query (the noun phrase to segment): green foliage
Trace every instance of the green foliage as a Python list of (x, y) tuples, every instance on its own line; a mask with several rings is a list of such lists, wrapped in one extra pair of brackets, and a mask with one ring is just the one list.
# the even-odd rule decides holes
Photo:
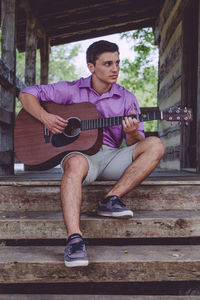
[[(154, 37), (151, 28), (146, 28), (144, 29), (138, 30), (121, 34), (121, 39), (126, 39), (128, 43), (132, 44), (131, 48), (133, 51), (134, 60), (132, 61), (126, 59), (122, 61), (121, 70), (122, 75), (121, 77), (120, 84), (122, 85), (130, 91), (135, 94), (139, 102), (141, 107), (152, 107), (157, 106), (157, 84), (158, 80), (157, 73), (157, 64), (155, 67), (154, 58), (157, 53), (157, 48), (154, 44)], [(146, 131), (157, 131), (157, 121), (143, 123)]]
[[(80, 50), (80, 46), (76, 46), (72, 47), (68, 45), (61, 46), (53, 47), (52, 46), (49, 61), (50, 59), (49, 68), (49, 83), (57, 82), (58, 81), (67, 80), (71, 81), (76, 79), (80, 76), (76, 73), (76, 69), (74, 63), (74, 58), (77, 57), (79, 50)], [(20, 80), (24, 81), (25, 65), (25, 53), (19, 53), (17, 50), (16, 68), (16, 72), (17, 76)], [(39, 84), (40, 82), (40, 55), (39, 50), (37, 50), (36, 63), (36, 83)]]
[[(73, 80), (78, 79), (79, 75), (76, 73), (76, 69), (74, 63), (74, 58), (77, 56), (81, 46), (72, 47), (67, 45), (62, 46), (52, 47), (49, 60), (50, 60), (49, 67), (49, 78), (48, 82), (51, 83), (59, 81), (66, 80), (72, 81)], [(25, 53), (19, 53), (17, 50), (16, 65), (16, 74), (19, 79), (24, 82), (25, 64)], [(37, 49), (36, 60), (36, 84), (40, 84), (40, 53)], [(16, 98), (16, 113), (21, 109), (21, 102)]]
[(49, 74), (49, 83), (57, 82), (58, 81), (67, 80), (71, 81), (75, 80), (79, 78), (79, 74), (77, 74), (76, 68), (74, 64), (74, 58), (76, 58), (81, 47), (77, 45), (73, 47), (67, 46), (69, 45), (63, 45), (65, 46), (60, 46), (52, 47), (52, 51), (50, 55)]

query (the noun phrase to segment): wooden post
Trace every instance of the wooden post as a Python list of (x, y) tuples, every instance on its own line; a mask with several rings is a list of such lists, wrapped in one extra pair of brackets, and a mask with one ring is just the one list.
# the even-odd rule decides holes
[(1, 86), (0, 91), (0, 107), (5, 110), (12, 113), (11, 124), (0, 123), (0, 175), (10, 175), (14, 173), (14, 150), (13, 139), (14, 117), (15, 106), (16, 84), (16, 0), (1, 0), (1, 10), (2, 14), (1, 17), (2, 39), (2, 60), (13, 73), (13, 81), (11, 87), (5, 87)]
[(200, 173), (200, 5), (198, 2), (198, 64), (197, 81), (197, 113), (196, 130), (196, 141), (197, 145), (196, 150), (196, 158), (197, 156), (196, 163), (196, 168), (198, 173)]
[(40, 84), (48, 84), (48, 80), (49, 66), (49, 41), (45, 33), (44, 36), (41, 40), (40, 54), (41, 62), (40, 79)]
[(27, 14), (26, 33), (26, 53), (25, 72), (25, 84), (28, 86), (34, 85), (36, 81), (36, 60), (37, 40), (37, 24), (36, 19), (29, 11)]

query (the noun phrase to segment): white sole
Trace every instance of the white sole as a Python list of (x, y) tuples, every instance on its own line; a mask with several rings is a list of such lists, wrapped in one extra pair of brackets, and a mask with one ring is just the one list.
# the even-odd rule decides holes
[(133, 217), (133, 212), (131, 211), (127, 212), (123, 211), (125, 212), (109, 212), (97, 211), (97, 214), (101, 216), (111, 217), (120, 218), (128, 219)]
[(65, 266), (70, 267), (75, 267), (88, 266), (89, 262), (86, 260), (81, 260), (77, 261), (70, 261), (72, 262), (65, 261)]

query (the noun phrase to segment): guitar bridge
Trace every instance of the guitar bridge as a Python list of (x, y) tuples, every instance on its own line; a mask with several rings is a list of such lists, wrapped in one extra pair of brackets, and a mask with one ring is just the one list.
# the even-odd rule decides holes
[(50, 132), (44, 125), (44, 135), (45, 143), (50, 143)]

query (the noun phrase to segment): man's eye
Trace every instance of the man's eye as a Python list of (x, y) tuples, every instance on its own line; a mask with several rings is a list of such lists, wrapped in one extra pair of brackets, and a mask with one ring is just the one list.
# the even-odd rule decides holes
[(108, 66), (112, 65), (111, 64), (111, 62), (107, 62), (103, 65)]

